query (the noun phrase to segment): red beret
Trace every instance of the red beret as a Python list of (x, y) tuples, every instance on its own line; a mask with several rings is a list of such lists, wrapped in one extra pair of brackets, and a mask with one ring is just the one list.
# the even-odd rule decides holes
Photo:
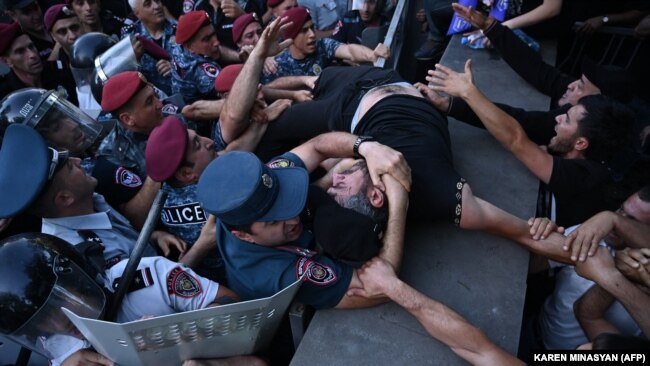
[(19, 36), (23, 34), (22, 30), (20, 25), (16, 22), (9, 24), (3, 24), (5, 23), (0, 24), (0, 55), (3, 55), (11, 46), (14, 40)]
[(184, 44), (194, 36), (204, 25), (211, 24), (210, 19), (206, 11), (200, 10), (198, 11), (193, 11), (181, 16), (178, 22), (176, 32), (176, 42), (179, 44)]
[(58, 20), (67, 18), (76, 17), (75, 11), (68, 6), (64, 4), (57, 4), (50, 7), (46, 12), (44, 16), (44, 23), (47, 31), (51, 31), (52, 27)]
[(311, 20), (311, 17), (308, 10), (303, 7), (296, 7), (291, 9), (287, 10), (283, 16), (289, 18), (287, 19), (293, 23), (287, 28), (286, 28), (283, 35), (285, 39), (293, 39), (300, 31), (306, 21)]
[(221, 70), (215, 80), (215, 90), (219, 93), (226, 93), (230, 91), (237, 77), (243, 68), (244, 64), (233, 64), (227, 66)]
[(141, 44), (145, 52), (149, 55), (156, 60), (160, 60), (162, 59), (166, 60), (171, 61), (171, 57), (169, 53), (162, 47), (152, 40), (141, 35), (137, 35), (136, 38)]
[(238, 17), (234, 22), (232, 29), (232, 37), (234, 42), (237, 43), (240, 39), (245, 29), (250, 23), (255, 22), (259, 22), (255, 13), (248, 13)]
[(267, 0), (267, 7), (272, 8), (273, 8), (281, 4), (285, 0)]
[(145, 153), (145, 157), (147, 173), (155, 182), (163, 182), (172, 177), (183, 161), (188, 143), (188, 134), (186, 126), (176, 116), (169, 116), (164, 119), (160, 125), (153, 129), (148, 138)]
[(104, 112), (112, 112), (122, 107), (139, 91), (144, 87), (148, 85), (146, 78), (139, 72), (135, 71), (127, 71), (118, 74), (110, 78), (103, 87), (101, 106)]

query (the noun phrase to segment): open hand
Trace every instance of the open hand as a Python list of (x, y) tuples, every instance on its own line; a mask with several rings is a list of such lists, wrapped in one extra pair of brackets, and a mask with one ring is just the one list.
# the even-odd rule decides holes
[(164, 256), (167, 257), (170, 253), (172, 247), (176, 248), (181, 255), (185, 253), (187, 246), (185, 242), (174, 235), (164, 231), (156, 230), (151, 235), (151, 240), (155, 242), (162, 251)]
[(546, 238), (553, 232), (564, 233), (564, 228), (557, 226), (554, 222), (547, 218), (543, 217), (538, 217), (536, 218), (530, 218), (527, 222), (530, 228), (529, 232), (534, 240), (542, 240)]
[(586, 221), (570, 234), (566, 237), (563, 249), (566, 251), (571, 251), (571, 259), (574, 261), (579, 260), (584, 261), (587, 256), (592, 256), (595, 252), (601, 240), (614, 229), (614, 218), (615, 213), (606, 211), (597, 214)]
[(473, 83), (473, 76), (471, 66), (471, 59), (468, 59), (465, 64), (465, 73), (459, 73), (447, 67), (437, 63), (435, 70), (429, 70), (426, 79), (429, 83), (430, 88), (436, 91), (440, 91), (455, 97), (464, 97), (475, 87)]
[(159, 74), (164, 77), (169, 77), (171, 74), (171, 65), (170, 61), (162, 59), (156, 63), (156, 67)]
[(485, 30), (489, 28), (491, 24), (497, 20), (492, 17), (488, 17), (471, 7), (467, 7), (462, 5), (458, 3), (452, 3), (452, 7), (457, 14), (461, 17), (466, 20), (474, 27), (478, 29)]
[(258, 56), (263, 58), (272, 57), (278, 54), (291, 45), (293, 41), (290, 39), (285, 40), (280, 43), (278, 41), (281, 34), (291, 23), (286, 16), (281, 18), (278, 18), (271, 22), (263, 31), (258, 42), (253, 50)]
[(414, 85), (427, 100), (435, 107), (440, 111), (444, 113), (448, 113), (451, 98), (448, 96), (442, 95), (432, 89), (427, 85), (418, 82)]

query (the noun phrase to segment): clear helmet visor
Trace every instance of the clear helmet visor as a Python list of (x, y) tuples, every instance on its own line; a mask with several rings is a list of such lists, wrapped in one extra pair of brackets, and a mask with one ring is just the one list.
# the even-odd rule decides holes
[(48, 143), (59, 149), (69, 150), (71, 156), (83, 156), (85, 152), (105, 135), (108, 127), (90, 117), (73, 104), (61, 97), (55, 92), (51, 92), (40, 104), (35, 110), (33, 114), (28, 118), (26, 124), (39, 132)]
[(109, 78), (119, 73), (126, 71), (137, 71), (140, 66), (133, 48), (132, 42), (132, 35), (123, 39), (99, 56), (95, 58), (94, 63), (95, 68), (90, 72), (95, 71), (104, 84)]
[(82, 87), (86, 85), (89, 85), (91, 76), (94, 69), (93, 67), (89, 67), (85, 68), (75, 67), (71, 65), (70, 68), (75, 81), (77, 87)]
[(69, 352), (74, 345), (82, 342), (83, 336), (61, 310), (62, 306), (82, 317), (99, 319), (103, 313), (106, 302), (106, 297), (99, 285), (72, 261), (60, 254), (55, 260), (54, 270), (56, 277), (56, 282), (43, 306), (22, 326), (7, 336), (12, 340), (42, 355), (51, 360), (59, 357)]

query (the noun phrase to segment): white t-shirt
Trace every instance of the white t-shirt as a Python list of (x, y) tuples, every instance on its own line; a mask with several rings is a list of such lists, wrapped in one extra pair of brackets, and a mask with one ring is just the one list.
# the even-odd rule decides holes
[[(573, 305), (584, 293), (592, 287), (595, 283), (576, 274), (575, 267), (566, 265), (553, 261), (549, 261), (552, 267), (562, 267), (556, 274), (556, 283), (554, 291), (545, 301), (540, 319), (540, 326), (544, 344), (547, 349), (573, 349), (582, 344), (589, 342), (574, 314)], [(607, 312), (605, 318), (619, 329), (624, 335), (640, 335), (641, 331), (634, 320), (620, 302), (615, 301)], [(565, 235), (569, 234), (579, 226), (573, 226), (565, 231)], [(601, 246), (606, 246), (605, 242), (601, 242)]]

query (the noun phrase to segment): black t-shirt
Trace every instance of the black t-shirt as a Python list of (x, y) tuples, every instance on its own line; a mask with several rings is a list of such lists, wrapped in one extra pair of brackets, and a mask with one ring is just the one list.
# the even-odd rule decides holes
[(129, 169), (109, 161), (105, 155), (98, 157), (92, 174), (98, 182), (95, 192), (103, 195), (106, 201), (113, 207), (117, 208), (121, 205), (131, 200), (139, 191), (142, 187), (144, 179), (133, 171)]
[[(236, 51), (238, 48), (232, 37), (232, 31), (234, 19), (226, 17), (220, 7), (216, 11), (209, 1), (197, 1), (194, 7), (195, 10), (203, 10), (207, 12), (215, 29), (218, 40), (223, 45)], [(247, 1), (243, 10), (247, 13), (256, 13), (260, 20), (267, 8), (259, 6), (261, 5), (254, 1)]]
[(125, 20), (112, 14), (111, 12), (102, 10), (100, 13), (100, 18), (101, 20), (103, 33), (104, 33), (112, 37), (117, 37), (118, 41), (121, 37), (121, 32), (122, 28), (125, 24), (124, 22)]
[(53, 41), (49, 41), (29, 35), (30, 38), (39, 52), (40, 57), (44, 62), (48, 59), (54, 48), (55, 44)]
[(558, 225), (569, 227), (582, 223), (600, 211), (611, 209), (606, 201), (605, 186), (611, 179), (610, 174), (604, 163), (582, 159), (565, 159), (558, 157), (554, 157), (552, 174), (547, 188), (554, 194), (556, 205), (556, 221)]
[[(335, 200), (319, 187), (310, 185), (306, 206), (301, 216), (302, 221), (307, 229), (312, 230), (316, 242), (320, 250), (332, 258), (343, 262), (356, 268), (360, 267), (366, 261), (379, 254), (382, 244), (379, 235), (382, 230), (383, 223), (377, 223), (369, 217), (355, 211), (340, 206)], [(340, 232), (343, 228), (344, 233)]]
[[(78, 101), (75, 82), (70, 70), (60, 61), (46, 61), (43, 66), (43, 71), (41, 75), (42, 88), (48, 90), (56, 90), (73, 104), (78, 105)], [(17, 90), (30, 87), (21, 81), (12, 70), (7, 74), (0, 78), (0, 99)]]

